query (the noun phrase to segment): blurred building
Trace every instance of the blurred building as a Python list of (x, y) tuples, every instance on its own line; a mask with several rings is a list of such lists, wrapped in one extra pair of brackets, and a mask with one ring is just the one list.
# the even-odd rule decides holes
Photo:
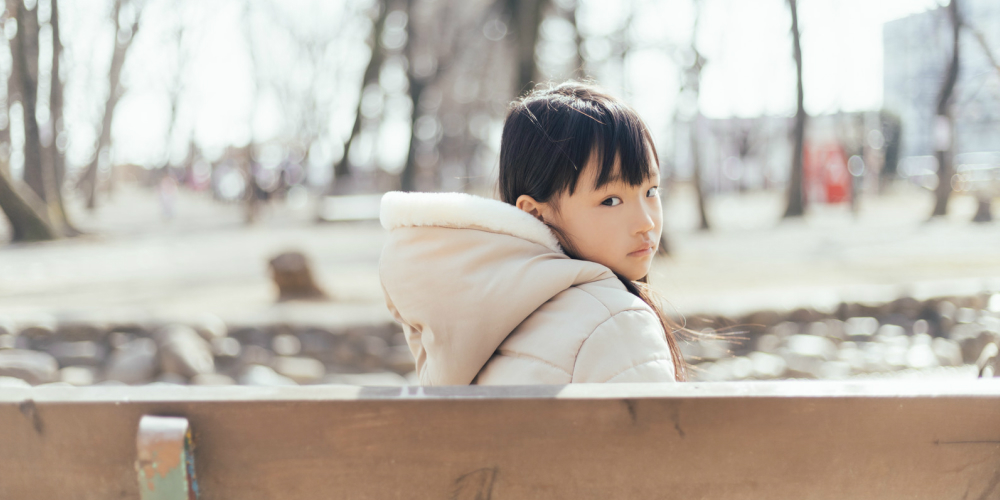
[[(952, 51), (952, 27), (946, 6), (886, 23), (883, 28), (884, 66), (884, 104), (886, 109), (899, 117), (902, 124), (902, 156), (921, 156), (934, 154), (933, 132), (937, 100)], [(1000, 57), (1000, 3), (996, 0), (960, 0), (960, 14), (969, 28), (963, 28), (960, 40), (959, 75), (954, 94), (955, 144), (957, 153), (968, 153), (1000, 151), (1000, 71), (992, 65), (972, 30), (983, 33), (995, 56)]]

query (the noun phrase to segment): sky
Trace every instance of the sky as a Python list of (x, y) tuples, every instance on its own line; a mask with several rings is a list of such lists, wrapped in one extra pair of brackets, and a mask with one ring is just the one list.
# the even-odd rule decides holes
[[(114, 162), (159, 165), (167, 156), (181, 156), (190, 133), (210, 157), (230, 144), (244, 145), (252, 136), (263, 141), (280, 136), (287, 129), (279, 98), (253, 86), (255, 66), (246, 49), (246, 33), (240, 21), (244, 11), (241, 3), (231, 0), (205, 0), (177, 10), (169, 0), (151, 0), (146, 15), (160, 22), (146, 24), (137, 34), (122, 78), (129, 88), (120, 103), (113, 122)], [(703, 0), (696, 45), (707, 60), (701, 79), (700, 112), (711, 117), (794, 114), (795, 68), (791, 55), (790, 16), (785, 0)], [(799, 0), (806, 110), (812, 114), (880, 108), (882, 100), (882, 23), (939, 6), (938, 0)], [(679, 83), (676, 59), (669, 48), (690, 44), (693, 9), (690, 0), (631, 0), (638, 14), (632, 17), (634, 45), (623, 69), (607, 72), (605, 84), (631, 101), (654, 130), (667, 127), (673, 114)], [(297, 92), (318, 92), (319, 103), (334, 108), (327, 130), (332, 138), (348, 134), (361, 75), (367, 59), (364, 23), (343, 23), (344, 19), (355, 19), (363, 6), (351, 0), (295, 0), (283, 2), (281, 15), (260, 13), (254, 29), (267, 30), (269, 24), (281, 22), (267, 16), (286, 16), (307, 34), (334, 33), (340, 42), (323, 60), (324, 69), (301, 77)], [(76, 166), (85, 163), (92, 153), (96, 123), (100, 115), (100, 97), (105, 91), (111, 43), (108, 11), (93, 7), (93, 2), (65, 2), (60, 2), (67, 55), (75, 64), (67, 64), (66, 124), (69, 135), (68, 160)], [(611, 31), (626, 21), (620, 0), (580, 0), (580, 29), (593, 38)], [(183, 97), (173, 144), (167, 144), (171, 110), (169, 93), (177, 67), (176, 26), (185, 22), (212, 28), (185, 31), (181, 50), (194, 55), (183, 66)], [(318, 163), (333, 161), (341, 152), (339, 141), (330, 139), (316, 156)], [(406, 144), (386, 144), (385, 162), (398, 162)], [(291, 42), (265, 34), (272, 52)], [(309, 80), (323, 78), (324, 84), (309, 87)], [(253, 110), (254, 95), (262, 105)]]

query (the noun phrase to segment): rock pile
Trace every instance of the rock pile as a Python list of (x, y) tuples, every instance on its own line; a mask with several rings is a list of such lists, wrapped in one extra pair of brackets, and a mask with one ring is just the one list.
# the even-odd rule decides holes
[(966, 297), (945, 297), (920, 301), (910, 298), (902, 298), (886, 304), (843, 304), (832, 314), (803, 308), (784, 315), (773, 312), (759, 312), (737, 319), (719, 317), (690, 319), (686, 327), (695, 333), (692, 339), (681, 342), (682, 351), (692, 367), (692, 379), (706, 381), (803, 378), (812, 379), (840, 379), (863, 376), (875, 376), (899, 372), (974, 365), (988, 345), (1000, 340), (1000, 294)]
[[(76, 386), (118, 384), (264, 385), (271, 386), (332, 383), (360, 385), (403, 385), (415, 382), (414, 362), (399, 326), (395, 323), (339, 328), (285, 324), (263, 325), (228, 325), (213, 315), (185, 323), (158, 324), (138, 322), (103, 323), (60, 320), (51, 316), (14, 321), (0, 316), (0, 387), (58, 383)], [(803, 308), (789, 313), (762, 311), (739, 318), (694, 316), (687, 319), (686, 328), (698, 333), (697, 338), (681, 342), (681, 348), (692, 367), (690, 379), (700, 381), (807, 378), (812, 379), (835, 379), (957, 367), (980, 367), (979, 371), (995, 374), (1000, 340), (1000, 293), (969, 297), (946, 297), (919, 301), (908, 297), (884, 304), (843, 304), (831, 314)]]
[(215, 316), (205, 316), (187, 324), (98, 324), (60, 321), (50, 316), (14, 321), (0, 317), (0, 386), (35, 385), (55, 383), (78, 386), (119, 384), (266, 385), (289, 385), (331, 383), (386, 385), (405, 385), (414, 368), (414, 362), (398, 324), (385, 324), (336, 329), (304, 325), (227, 325)]

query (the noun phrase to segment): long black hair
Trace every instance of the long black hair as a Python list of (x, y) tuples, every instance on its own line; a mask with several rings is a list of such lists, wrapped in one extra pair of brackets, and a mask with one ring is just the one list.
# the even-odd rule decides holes
[[(630, 186), (639, 186), (658, 172), (651, 166), (659, 160), (649, 130), (635, 111), (623, 102), (592, 85), (578, 82), (568, 82), (547, 88), (536, 89), (511, 105), (502, 132), (499, 166), (499, 189), (501, 201), (514, 205), (519, 196), (526, 194), (542, 204), (565, 192), (573, 194), (580, 175), (592, 157), (600, 165), (595, 190), (613, 181), (620, 181)], [(629, 292), (640, 298), (655, 311), (664, 330), (675, 369), (675, 377), (678, 381), (687, 380), (687, 368), (676, 339), (674, 322), (665, 314), (660, 300), (647, 285), (647, 277), (633, 281), (615, 274)], [(558, 234), (568, 256), (578, 258), (579, 254), (558, 227), (546, 222)]]

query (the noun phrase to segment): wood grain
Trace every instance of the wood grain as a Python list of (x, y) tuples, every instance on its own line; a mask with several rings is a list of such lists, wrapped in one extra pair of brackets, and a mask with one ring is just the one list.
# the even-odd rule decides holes
[(185, 416), (194, 430), (197, 475), (204, 499), (356, 499), (695, 498), (831, 499), (835, 498), (1000, 499), (1000, 384), (990, 381), (961, 384), (757, 383), (539, 387), (390, 389), (333, 387), (271, 388), (41, 388), (0, 391), (0, 499), (87, 499), (138, 498), (134, 461), (137, 423), (143, 414)]

